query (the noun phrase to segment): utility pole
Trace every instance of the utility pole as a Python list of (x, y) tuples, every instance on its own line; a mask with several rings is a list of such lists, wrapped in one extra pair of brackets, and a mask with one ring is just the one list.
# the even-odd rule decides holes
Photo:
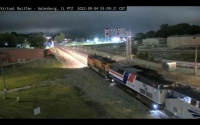
[(3, 85), (4, 90), (5, 98), (7, 98), (7, 95), (5, 82), (3, 70), (3, 62), (1, 58), (1, 69), (2, 73)]
[(195, 75), (197, 71), (197, 46), (196, 46), (195, 59), (194, 70)]
[(127, 35), (126, 48), (126, 62), (128, 63), (131, 58), (132, 51), (132, 47), (131, 36), (131, 31), (128, 31), (126, 35)]

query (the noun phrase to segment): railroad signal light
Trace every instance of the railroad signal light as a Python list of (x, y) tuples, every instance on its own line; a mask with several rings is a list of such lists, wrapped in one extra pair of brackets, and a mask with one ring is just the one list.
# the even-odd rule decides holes
[(119, 28), (117, 28), (117, 36), (119, 36)]
[(106, 37), (109, 37), (109, 29), (107, 27), (105, 33)]

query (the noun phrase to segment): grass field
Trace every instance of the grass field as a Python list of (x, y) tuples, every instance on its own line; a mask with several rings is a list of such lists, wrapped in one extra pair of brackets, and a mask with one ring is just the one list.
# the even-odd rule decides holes
[[(78, 118), (97, 118), (97, 114), (94, 109), (99, 105), (94, 105), (92, 101), (85, 97), (83, 92), (79, 89), (77, 87), (64, 84), (54, 81), (53, 80), (52, 84), (46, 84), (42, 86), (36, 86), (29, 89), (12, 92), (7, 93), (7, 99), (4, 94), (0, 94), (0, 119), (33, 119), (37, 118), (60, 119), (67, 118), (71, 119)], [(64, 73), (65, 69), (62, 69), (61, 63), (54, 59), (50, 59), (46, 60), (42, 60), (32, 63), (28, 64), (18, 67), (8, 69), (4, 69), (4, 73), (5, 81), (7, 89), (15, 88), (33, 84), (40, 84), (40, 82), (46, 80), (50, 81), (59, 77)], [(40, 114), (34, 116), (34, 109), (40, 107)], [(3, 89), (3, 83), (1, 80), (1, 92)]]
[[(1, 109), (0, 114), (0, 118), (7, 119), (33, 119), (37, 118), (48, 119), (61, 119), (68, 118), (66, 119), (87, 118), (97, 118), (95, 113), (91, 106), (87, 104), (87, 99), (83, 97), (81, 98), (79, 94), (81, 92), (72, 86), (57, 84), (58, 85), (48, 85), (41, 87), (37, 87), (26, 90), (16, 92), (8, 94), (8, 99), (4, 99), (3, 95), (0, 95), (0, 107)], [(40, 107), (40, 114), (36, 115), (34, 115), (34, 109)], [(17, 103), (17, 97), (19, 97), (19, 101)], [(83, 93), (82, 96), (84, 95)]]
[[(4, 70), (4, 77), (6, 88), (7, 89), (11, 89), (33, 84), (43, 80), (46, 80), (55, 78), (62, 74), (62, 73), (64, 70), (61, 66), (63, 65), (60, 63), (55, 59), (41, 59), (43, 60), (39, 60), (33, 63), (25, 64), (21, 66), (13, 68), (9, 68), (9, 69), (4, 67), (3, 72)], [(0, 91), (4, 90), (3, 89), (3, 79), (1, 74), (0, 79)]]

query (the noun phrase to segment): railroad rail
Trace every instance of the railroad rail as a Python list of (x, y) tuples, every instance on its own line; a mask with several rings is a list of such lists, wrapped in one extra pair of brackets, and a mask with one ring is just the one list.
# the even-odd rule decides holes
[(87, 65), (87, 62), (80, 58), (74, 54), (72, 53), (75, 51), (71, 52), (66, 50), (60, 47), (58, 47), (58, 48), (71, 56), (80, 62), (86, 65)]

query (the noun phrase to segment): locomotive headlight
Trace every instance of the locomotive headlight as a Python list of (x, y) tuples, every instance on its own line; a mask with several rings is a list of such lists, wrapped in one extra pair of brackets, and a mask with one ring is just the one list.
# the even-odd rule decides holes
[(114, 79), (110, 80), (114, 83)]
[(155, 104), (153, 104), (153, 108), (156, 109), (159, 107)]

